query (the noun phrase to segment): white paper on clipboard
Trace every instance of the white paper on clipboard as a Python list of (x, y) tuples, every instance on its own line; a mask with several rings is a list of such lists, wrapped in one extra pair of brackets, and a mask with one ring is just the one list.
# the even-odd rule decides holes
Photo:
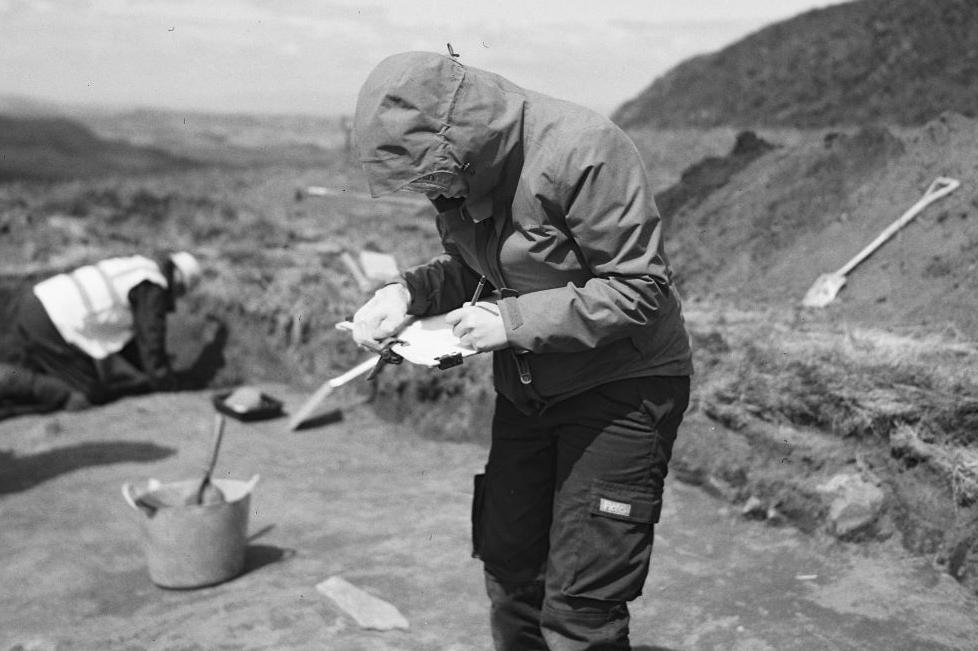
[[(397, 338), (405, 343), (397, 343), (391, 346), (391, 350), (412, 363), (432, 368), (439, 367), (441, 359), (457, 355), (463, 358), (473, 355), (478, 352), (461, 344), (459, 339), (452, 333), (452, 329), (446, 322), (443, 314), (416, 319), (398, 334)], [(336, 324), (337, 329), (352, 330), (352, 323), (346, 321)]]

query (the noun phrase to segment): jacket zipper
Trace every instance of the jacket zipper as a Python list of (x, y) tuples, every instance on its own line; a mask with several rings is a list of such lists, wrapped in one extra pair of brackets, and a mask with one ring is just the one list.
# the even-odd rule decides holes
[(526, 356), (513, 350), (513, 353), (520, 380), (523, 385), (530, 385), (532, 382), (532, 376)]
[[(501, 242), (500, 231), (505, 228), (505, 223), (497, 229), (494, 219), (485, 248), (486, 271), (497, 290), (501, 292), (505, 285), (500, 262), (500, 254)], [(513, 348), (512, 352), (520, 381), (524, 385), (530, 385), (532, 381), (532, 373), (525, 353), (520, 353)]]

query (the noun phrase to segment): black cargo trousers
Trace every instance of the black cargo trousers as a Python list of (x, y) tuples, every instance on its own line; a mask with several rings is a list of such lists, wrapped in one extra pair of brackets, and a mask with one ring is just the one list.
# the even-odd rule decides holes
[(552, 406), (541, 415), (525, 415), (503, 396), (497, 396), (489, 457), (484, 474), (476, 476), (472, 514), (473, 555), (483, 561), (488, 595), (491, 603), (490, 623), (497, 651), (629, 649), (627, 603), (640, 595), (649, 570), (654, 530), (661, 508), (663, 486), (675, 438), (689, 400), (689, 377), (645, 377), (610, 382)]
[(18, 362), (24, 366), (71, 390), (81, 393), (93, 404), (103, 404), (124, 395), (143, 393), (151, 389), (148, 373), (144, 371), (135, 339), (129, 341), (123, 349), (100, 360), (94, 359), (78, 347), (67, 342), (55, 326), (43, 305), (32, 292), (26, 292), (20, 299), (15, 319), (15, 346), (20, 352)]

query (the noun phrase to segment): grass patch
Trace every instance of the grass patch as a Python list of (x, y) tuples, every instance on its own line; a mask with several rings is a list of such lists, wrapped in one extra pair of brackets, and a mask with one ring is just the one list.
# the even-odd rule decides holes
[(887, 439), (900, 426), (910, 426), (928, 443), (958, 446), (978, 446), (978, 388), (970, 374), (978, 352), (956, 343), (927, 340), (910, 340), (868, 331), (827, 333), (806, 332), (779, 325), (753, 323), (728, 325), (694, 333), (699, 364), (706, 377), (700, 379), (702, 404), (709, 413), (737, 429), (751, 416), (768, 422), (818, 428), (842, 437)]

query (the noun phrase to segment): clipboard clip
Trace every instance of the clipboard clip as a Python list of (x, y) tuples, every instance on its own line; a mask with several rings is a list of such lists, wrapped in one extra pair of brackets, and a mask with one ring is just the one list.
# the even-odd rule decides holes
[(391, 338), (383, 343), (382, 346), (378, 352), (379, 358), (375, 366), (365, 378), (369, 381), (375, 379), (387, 364), (394, 365), (400, 365), (404, 360), (402, 356), (392, 350), (392, 347), (396, 344), (405, 344), (406, 342), (395, 338)]
[(434, 358), (438, 363), (437, 366), (438, 369), (443, 370), (463, 364), (463, 358), (461, 353), (453, 353), (439, 356)]

